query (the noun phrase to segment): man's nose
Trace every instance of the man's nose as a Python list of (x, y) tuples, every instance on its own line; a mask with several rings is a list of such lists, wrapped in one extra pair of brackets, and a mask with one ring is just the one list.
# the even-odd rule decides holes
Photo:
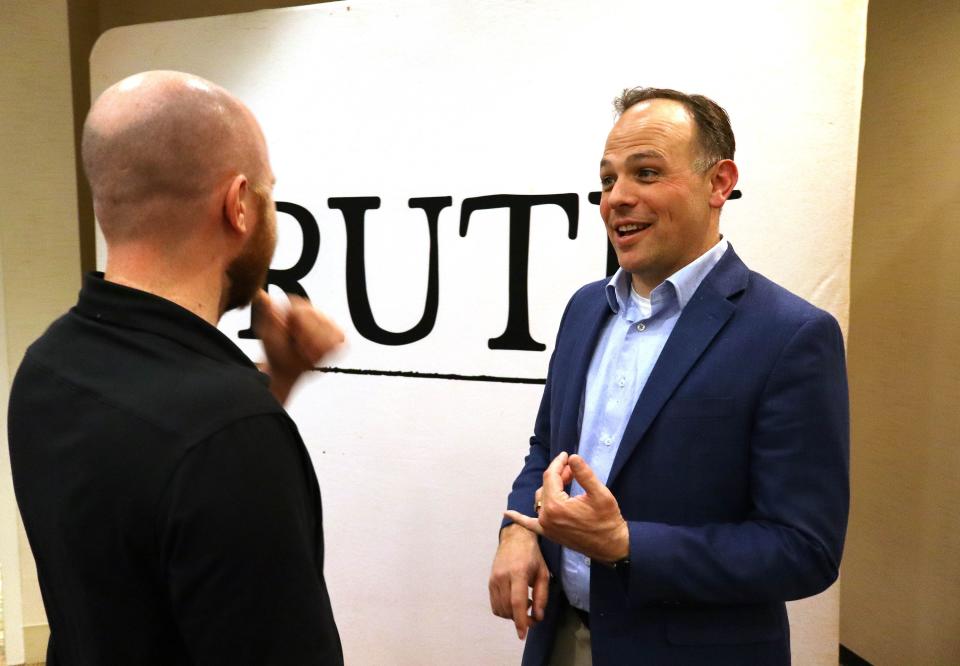
[(608, 197), (608, 204), (613, 208), (624, 206), (631, 206), (635, 205), (637, 200), (635, 187), (625, 179), (618, 178), (614, 183), (609, 192)]

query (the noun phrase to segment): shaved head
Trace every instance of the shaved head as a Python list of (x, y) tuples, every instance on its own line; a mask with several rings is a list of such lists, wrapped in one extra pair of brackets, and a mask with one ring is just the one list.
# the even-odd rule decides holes
[(108, 88), (93, 105), (83, 128), (82, 159), (92, 190), (96, 214), (108, 243), (185, 233), (191, 217), (215, 200), (232, 177), (245, 175), (256, 192), (269, 187), (272, 179), (262, 132), (249, 110), (235, 97), (218, 85), (193, 75), (170, 71), (153, 71), (133, 75)]
[(107, 89), (94, 103), (83, 126), (82, 159), (92, 190), (95, 213), (108, 247), (104, 279), (167, 297), (214, 323), (226, 309), (245, 306), (264, 284), (276, 242), (275, 205), (272, 196), (274, 179), (263, 134), (254, 116), (240, 100), (216, 84), (194, 75), (171, 71), (151, 71), (130, 76)]

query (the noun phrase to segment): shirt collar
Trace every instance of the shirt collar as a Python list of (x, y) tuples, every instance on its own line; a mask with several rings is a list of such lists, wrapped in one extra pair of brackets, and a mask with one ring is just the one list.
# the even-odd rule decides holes
[[(675, 292), (679, 309), (682, 310), (692, 297), (706, 276), (714, 267), (729, 247), (729, 242), (721, 236), (721, 240), (705, 253), (670, 276), (651, 292), (651, 301), (657, 300), (657, 292), (667, 284), (671, 285)], [(608, 303), (613, 313), (624, 312), (630, 300), (631, 274), (620, 267), (610, 279), (605, 290)]]
[(173, 302), (153, 294), (105, 280), (101, 272), (86, 274), (74, 312), (80, 316), (124, 328), (143, 331), (171, 339), (203, 355), (223, 362), (234, 363), (256, 370), (256, 366), (250, 360), (228, 337), (201, 317)]

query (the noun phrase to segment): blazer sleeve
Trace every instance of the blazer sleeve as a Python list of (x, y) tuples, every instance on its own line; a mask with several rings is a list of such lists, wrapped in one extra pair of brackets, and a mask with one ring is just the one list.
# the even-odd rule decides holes
[(824, 312), (802, 324), (782, 350), (769, 375), (758, 406), (750, 440), (749, 513), (743, 522), (686, 526), (649, 522), (630, 522), (630, 564), (627, 582), (628, 603), (634, 607), (655, 602), (739, 604), (789, 600), (810, 596), (827, 588), (837, 577), (843, 547), (849, 503), (849, 419), (847, 383), (842, 335), (834, 318)]
[[(534, 433), (530, 440), (529, 451), (525, 459), (523, 468), (515, 480), (507, 501), (507, 508), (529, 516), (536, 517), (534, 506), (536, 490), (541, 486), (543, 473), (550, 464), (550, 402), (551, 382), (549, 374), (534, 426)], [(510, 519), (504, 518), (501, 524), (501, 529), (513, 523)]]
[[(536, 517), (534, 506), (536, 490), (542, 485), (542, 477), (551, 460), (551, 403), (553, 398), (555, 365), (558, 361), (558, 356), (565, 325), (574, 302), (582, 290), (570, 299), (561, 318), (554, 350), (549, 361), (547, 377), (529, 445), (529, 450), (521, 470), (514, 482), (507, 501), (507, 508), (532, 517)], [(511, 520), (504, 518), (501, 524), (501, 529), (511, 524)]]

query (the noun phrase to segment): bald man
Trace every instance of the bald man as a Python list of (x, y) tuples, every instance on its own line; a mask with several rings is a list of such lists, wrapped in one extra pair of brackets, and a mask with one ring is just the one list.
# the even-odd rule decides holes
[[(307, 450), (282, 404), (300, 375), (343, 340), (339, 329), (305, 301), (293, 298), (288, 308), (277, 307), (261, 289), (276, 243), (272, 172), (263, 135), (251, 112), (229, 92), (202, 78), (175, 72), (147, 72), (127, 78), (105, 91), (91, 109), (83, 130), (82, 157), (108, 251), (105, 273), (86, 276), (77, 304), (28, 349), (10, 394), (9, 441), (16, 494), (35, 559), (51, 631), (48, 665), (157, 664), (343, 664), (342, 651), (324, 579), (320, 494)], [(246, 305), (255, 299), (255, 327), (264, 343), (269, 374), (262, 373), (215, 325), (226, 310)]]

